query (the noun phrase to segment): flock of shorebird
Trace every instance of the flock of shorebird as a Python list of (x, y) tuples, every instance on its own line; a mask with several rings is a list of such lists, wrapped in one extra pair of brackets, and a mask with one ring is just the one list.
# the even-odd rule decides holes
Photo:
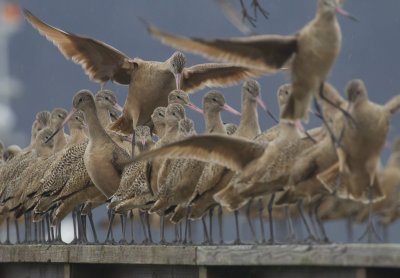
[[(354, 222), (367, 222), (366, 234), (370, 242), (376, 233), (372, 216), (379, 213), (382, 223), (388, 224), (397, 219), (400, 184), (400, 142), (395, 143), (391, 157), (385, 168), (380, 167), (379, 156), (386, 143), (392, 115), (400, 109), (400, 94), (382, 106), (370, 101), (363, 80), (351, 80), (346, 87), (346, 98), (342, 98), (335, 88), (325, 80), (340, 51), (341, 33), (336, 17), (337, 12), (354, 19), (336, 0), (318, 0), (316, 17), (294, 35), (284, 36), (265, 35), (239, 38), (210, 40), (175, 36), (161, 31), (146, 22), (149, 33), (161, 42), (188, 51), (226, 62), (185, 67), (186, 59), (182, 53), (176, 52), (164, 62), (146, 61), (136, 58), (132, 59), (104, 42), (62, 31), (43, 22), (25, 9), (24, 14), (29, 23), (58, 47), (65, 57), (81, 65), (91, 79), (104, 85), (108, 81), (129, 85), (129, 92), (123, 108), (119, 106), (113, 93), (102, 89), (94, 96), (89, 90), (81, 90), (74, 97), (71, 113), (59, 108), (37, 113), (32, 128), (31, 144), (25, 150), (15, 146), (1, 147), (0, 184), (1, 213), (7, 220), (7, 243), (9, 243), (9, 218), (25, 217), (25, 242), (44, 241), (61, 242), (61, 222), (71, 211), (74, 219), (75, 242), (87, 242), (84, 215), (89, 217), (95, 242), (98, 241), (91, 214), (92, 209), (107, 203), (110, 221), (106, 242), (114, 242), (112, 224), (115, 214), (121, 215), (124, 243), (127, 215), (138, 209), (146, 242), (152, 242), (149, 214), (159, 214), (161, 243), (165, 243), (164, 221), (167, 217), (174, 224), (185, 222), (185, 235), (177, 235), (183, 242), (190, 242), (190, 220), (202, 219), (206, 242), (212, 242), (212, 218), (214, 209), (218, 208), (219, 236), (223, 243), (222, 217), (223, 209), (234, 212), (236, 223), (236, 243), (240, 242), (238, 223), (238, 210), (245, 206), (251, 233), (255, 234), (249, 209), (257, 201), (262, 239), (265, 243), (263, 220), (264, 203), (268, 202), (270, 242), (274, 242), (273, 218), (287, 219), (292, 235), (291, 217), (301, 217), (312, 241), (329, 241), (321, 220), (347, 218)], [(277, 94), (281, 120), (276, 120), (262, 100), (259, 82), (247, 78), (273, 73), (284, 69), (290, 73), (291, 82), (280, 87)], [(188, 93), (207, 86), (229, 86), (245, 79), (242, 89), (242, 113), (229, 106), (220, 92), (211, 90), (203, 97), (203, 110), (190, 102)], [(193, 121), (185, 116), (185, 106), (205, 115), (205, 135), (197, 135)], [(257, 104), (276, 121), (276, 125), (262, 133), (258, 122)], [(301, 122), (311, 113), (321, 119), (322, 126), (306, 131)], [(224, 110), (241, 116), (239, 126), (223, 123), (220, 113)], [(304, 214), (305, 206), (311, 215), (308, 222)], [(21, 242), (16, 219), (17, 243)], [(69, 134), (64, 133), (64, 124), (68, 124)], [(205, 218), (208, 214), (210, 219), (208, 228)]]

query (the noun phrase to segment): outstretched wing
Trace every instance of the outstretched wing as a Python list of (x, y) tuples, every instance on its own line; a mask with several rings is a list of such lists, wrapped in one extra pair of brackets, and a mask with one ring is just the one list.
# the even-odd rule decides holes
[(122, 84), (130, 84), (131, 73), (134, 67), (131, 59), (121, 52), (109, 45), (91, 38), (83, 37), (70, 33), (65, 32), (49, 25), (40, 20), (29, 11), (24, 8), (24, 14), (29, 23), (58, 48), (65, 57), (67, 59), (71, 59), (76, 63), (81, 65), (85, 72), (89, 75), (90, 79), (100, 83), (104, 83), (110, 80)]
[(190, 92), (195, 90), (199, 90), (205, 87), (225, 87), (230, 86), (236, 84), (245, 79), (260, 76), (264, 74), (262, 71), (241, 66), (230, 64), (206, 63), (208, 64), (201, 64), (190, 67), (183, 70), (182, 89), (187, 92)]
[(211, 162), (219, 164), (229, 168), (235, 171), (241, 171), (252, 161), (260, 157), (264, 152), (264, 147), (251, 141), (240, 138), (218, 135), (204, 135), (200, 136), (196, 136), (164, 146), (163, 147), (146, 152), (134, 158), (134, 160), (148, 160), (157, 157), (180, 158), (191, 158), (207, 162)]
[(167, 45), (204, 56), (204, 57), (223, 61), (249, 67), (256, 68), (266, 73), (273, 73), (281, 69), (288, 60), (297, 50), (297, 40), (295, 36), (263, 35), (238, 38), (209, 40), (198, 38), (192, 38), (172, 35), (161, 31), (154, 26), (146, 23), (147, 30), (152, 36)]

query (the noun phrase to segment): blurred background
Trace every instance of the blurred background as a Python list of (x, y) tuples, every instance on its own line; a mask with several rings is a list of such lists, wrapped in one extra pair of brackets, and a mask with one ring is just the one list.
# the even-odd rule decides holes
[[(12, 1), (0, 0), (0, 139), (7, 144), (28, 145), (30, 138), (30, 129), (35, 113), (41, 110), (50, 110), (55, 107), (70, 108), (73, 95), (79, 90), (85, 88), (96, 92), (101, 86), (90, 81), (79, 65), (65, 59), (58, 49), (44, 38), (23, 19), (14, 4), (22, 6), (47, 23), (66, 31), (95, 38), (113, 46), (131, 57), (139, 57), (146, 60), (164, 61), (175, 51), (150, 38), (138, 17), (142, 17), (162, 29), (175, 34), (211, 38), (238, 36), (243, 36), (224, 16), (218, 4), (212, 0), (179, 0), (159, 1), (155, 0), (137, 1), (121, 0), (117, 1), (77, 0), (63, 1), (41, 0), (32, 1), (26, 0)], [(381, 104), (400, 92), (400, 56), (397, 52), (400, 48), (400, 1), (396, 0), (377, 1), (373, 0), (347, 0), (344, 7), (358, 18), (360, 22), (354, 22), (339, 16), (343, 37), (342, 49), (328, 80), (342, 93), (347, 82), (354, 78), (364, 79), (369, 92), (370, 99)], [(255, 32), (259, 34), (293, 34), (315, 16), (316, 0), (260, 0), (260, 4), (269, 12), (269, 18), (265, 19), (259, 14)], [(276, 96), (276, 89), (288, 80), (286, 75), (283, 73), (258, 79), (262, 87), (262, 96), (274, 113), (278, 115)], [(240, 85), (221, 89), (230, 105), (240, 110)], [(344, 241), (344, 223), (337, 221), (327, 224), (328, 234), (333, 240)], [(387, 147), (383, 152), (382, 159), (384, 164), (390, 150), (390, 144), (399, 133), (400, 116), (394, 117)], [(106, 88), (114, 90), (122, 106), (127, 93), (127, 86), (107, 84)], [(195, 112), (187, 111), (188, 116), (195, 121), (197, 131), (202, 132), (204, 128), (203, 119)], [(186, 53), (188, 60), (188, 66), (206, 62), (203, 58)], [(260, 117), (262, 129), (266, 129), (272, 125), (272, 120), (262, 113)], [(200, 106), (202, 97), (208, 88), (191, 95), (193, 102)], [(399, 225), (393, 225), (390, 232), (391, 241), (400, 240), (395, 231), (400, 231)], [(238, 123), (240, 118), (224, 113), (223, 121)], [(96, 214), (97, 222), (106, 217), (102, 207), (102, 213)], [(311, 127), (320, 124), (318, 120), (313, 119), (306, 127)], [(240, 11), (239, 0), (230, 0), (235, 7)], [(231, 225), (231, 219), (227, 219), (224, 224)], [(67, 220), (63, 225), (69, 225), (71, 221)]]

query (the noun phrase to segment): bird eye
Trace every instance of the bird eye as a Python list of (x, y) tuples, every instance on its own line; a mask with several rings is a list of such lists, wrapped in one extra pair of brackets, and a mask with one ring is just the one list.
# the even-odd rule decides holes
[(160, 116), (163, 116), (162, 113), (157, 114)]
[(64, 117), (60, 114), (58, 114), (59, 119), (60, 118), (62, 118)]
[(173, 113), (174, 116), (176, 116), (176, 113)]
[(218, 100), (215, 98), (211, 99), (216, 102)]

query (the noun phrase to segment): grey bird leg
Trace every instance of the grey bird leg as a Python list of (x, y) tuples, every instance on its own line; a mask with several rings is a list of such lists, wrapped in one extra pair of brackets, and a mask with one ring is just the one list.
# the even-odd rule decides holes
[(60, 244), (64, 244), (66, 243), (62, 240), (61, 227), (61, 222), (57, 224), (56, 227), (56, 233), (57, 239), (56, 237), (55, 243)]
[(264, 206), (263, 201), (260, 197), (258, 204), (259, 202), (259, 217), (261, 237), (261, 243), (266, 243), (265, 233), (263, 217)]
[(308, 234), (308, 239), (307, 237), (306, 241), (315, 242), (316, 240), (314, 235), (313, 235), (308, 223), (305, 217), (303, 207), (303, 202), (301, 199), (299, 202), (298, 200), (297, 207), (298, 208), (301, 218), (301, 219), (304, 224), (306, 228), (306, 230)]
[(153, 243), (152, 235), (151, 231), (150, 220), (150, 215), (147, 213), (145, 213), (146, 225), (147, 225), (148, 237), (149, 243)]
[(6, 240), (3, 244), (7, 245), (11, 244), (10, 240), (9, 237), (10, 239), (9, 223), (9, 216), (7, 216), (6, 219)]
[(388, 224), (384, 223), (382, 223), (383, 240), (386, 243), (390, 242), (389, 241), (389, 237)]
[(122, 239), (118, 242), (121, 244), (127, 244), (126, 235), (126, 222), (127, 220), (126, 215), (127, 214), (123, 213), (119, 215), (121, 216), (120, 217), (122, 232)]
[(321, 196), (322, 197), (318, 200), (317, 201), (314, 207), (314, 216), (315, 218), (321, 234), (322, 236), (322, 242), (325, 243), (330, 243), (330, 241), (328, 237), (324, 226), (321, 219), (320, 218), (318, 213), (319, 211), (319, 209), (325, 197)]
[(346, 219), (346, 225), (347, 239), (349, 243), (352, 243), (354, 241), (353, 226), (353, 218), (352, 216), (348, 216)]
[(145, 212), (139, 211), (139, 214), (142, 228), (143, 232), (143, 234), (145, 238), (142, 243), (144, 244), (148, 244), (149, 242), (149, 240), (147, 234), (145, 221), (144, 216), (145, 218)]
[(46, 227), (45, 218), (43, 218), (41, 222), (42, 226), (42, 243), (46, 243)]
[(274, 235), (274, 229), (272, 213), (273, 205), (275, 197), (275, 193), (273, 194), (272, 194), (268, 203), (268, 208), (269, 224), (270, 234), (270, 238), (268, 241), (269, 244), (274, 244), (276, 243)]
[(173, 243), (178, 243), (179, 241), (179, 224), (174, 224), (174, 231), (175, 237), (173, 241)]
[(45, 216), (45, 218), (47, 226), (47, 231), (48, 237), (47, 241), (50, 242), (52, 241), (52, 229), (50, 223), (50, 215), (47, 213)]
[(16, 238), (16, 243), (19, 244), (21, 243), (20, 238), (19, 229), (19, 225), (18, 220), (15, 216), (15, 222)]
[(205, 245), (209, 243), (209, 237), (207, 227), (205, 220), (205, 216), (204, 214), (201, 218), (203, 229), (203, 236), (204, 240), (203, 240), (202, 244)]
[(252, 222), (250, 218), (251, 208), (251, 204), (252, 206), (253, 199), (250, 199), (250, 200), (246, 206), (246, 218), (250, 229), (252, 240), (255, 243), (257, 243), (257, 239), (254, 227)]
[(213, 244), (214, 243), (213, 240), (213, 217), (214, 207), (213, 207), (209, 209), (209, 244)]
[(30, 231), (31, 233), (30, 227), (31, 223), (30, 216), (30, 212), (25, 212), (24, 215), (25, 232), (25, 237), (23, 243), (27, 244), (28, 243), (30, 242)]
[(218, 218), (219, 234), (219, 244), (224, 244), (223, 229), (223, 213), (222, 206), (220, 205), (218, 205)]
[(38, 243), (38, 227), (37, 222), (34, 222), (34, 237), (33, 241), (34, 243)]
[(109, 210), (109, 225), (105, 242), (103, 243), (108, 244), (115, 244), (115, 242), (112, 233), (112, 227), (115, 215), (115, 213), (111, 210)]
[(239, 212), (240, 211), (236, 210), (234, 212), (235, 223), (236, 233), (236, 238), (233, 243), (234, 244), (241, 244), (240, 235), (238, 218), (239, 214)]
[(288, 234), (287, 241), (290, 243), (294, 243), (296, 241), (296, 237), (294, 229), (291, 214), (290, 216), (289, 205), (285, 206), (285, 213), (287, 221), (288, 229)]
[(79, 235), (78, 244), (87, 244), (86, 230), (86, 226), (84, 223), (85, 219), (86, 220), (85, 216), (82, 215), (80, 209), (78, 209), (77, 212), (78, 233)]
[(93, 236), (93, 241), (94, 239), (93, 243), (95, 244), (99, 244), (99, 242), (97, 234), (94, 223), (93, 219), (93, 215), (91, 210), (89, 210), (88, 216)]
[(130, 222), (131, 226), (130, 224), (131, 234), (131, 241), (128, 243), (133, 245), (134, 243), (135, 245), (134, 234), (134, 214), (132, 210), (131, 210), (128, 215), (131, 217), (129, 217), (131, 221)]
[(77, 230), (76, 232), (77, 227), (75, 226), (77, 226), (76, 221), (76, 209), (74, 208), (72, 212), (72, 216), (71, 214), (73, 225), (73, 229), (74, 237), (72, 241), (71, 240), (70, 244), (77, 244), (78, 239), (77, 236)]
[(363, 240), (367, 235), (367, 239), (368, 243), (372, 243), (374, 236), (378, 241), (382, 242), (382, 240), (377, 231), (374, 224), (373, 220), (373, 216), (372, 191), (372, 187), (370, 186), (369, 185), (368, 192), (369, 190), (368, 195), (369, 200), (368, 207), (369, 212), (368, 213), (368, 220), (366, 228), (364, 232), (359, 239), (359, 241)]
[(167, 243), (165, 239), (165, 235), (164, 231), (165, 225), (164, 221), (165, 222), (164, 216), (163, 214), (160, 218), (160, 242), (158, 243), (162, 244), (166, 244)]
[(314, 220), (315, 218), (314, 210), (313, 210), (312, 206), (309, 206), (308, 214), (310, 222), (311, 223), (310, 228), (312, 232), (315, 236), (317, 241), (319, 240), (319, 233), (316, 227), (316, 224)]

